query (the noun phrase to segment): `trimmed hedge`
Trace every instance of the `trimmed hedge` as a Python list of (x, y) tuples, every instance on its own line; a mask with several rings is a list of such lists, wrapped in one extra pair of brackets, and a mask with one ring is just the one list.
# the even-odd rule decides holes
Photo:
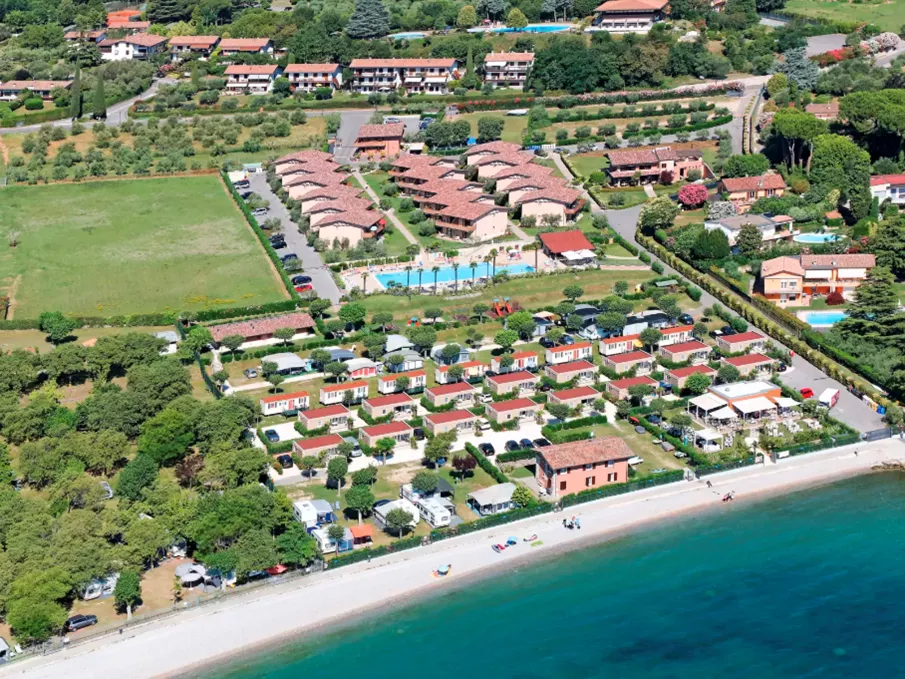
[(563, 508), (644, 489), (681, 481), (684, 477), (684, 470), (679, 469), (666, 472), (662, 474), (650, 476), (624, 483), (610, 485), (573, 494), (567, 495), (562, 498), (562, 504)]
[(508, 478), (499, 468), (492, 464), (482, 452), (475, 446), (469, 442), (465, 442), (465, 449), (477, 462), (479, 467), (491, 476), (498, 483), (503, 483), (510, 482)]
[(532, 449), (520, 449), (513, 451), (504, 453), (497, 455), (497, 462), (504, 463), (514, 462), (531, 459), (535, 459), (536, 451)]

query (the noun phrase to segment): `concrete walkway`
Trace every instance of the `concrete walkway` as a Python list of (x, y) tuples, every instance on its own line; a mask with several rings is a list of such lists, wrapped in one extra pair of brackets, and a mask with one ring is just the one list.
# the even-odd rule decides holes
[[(420, 243), (408, 229), (395, 214), (393, 208), (385, 210), (380, 209), (390, 220), (396, 229), (400, 231), (409, 243), (422, 247)], [(367, 182), (357, 169), (351, 175), (362, 185), (375, 205), (379, 205), (380, 200), (377, 194)]]

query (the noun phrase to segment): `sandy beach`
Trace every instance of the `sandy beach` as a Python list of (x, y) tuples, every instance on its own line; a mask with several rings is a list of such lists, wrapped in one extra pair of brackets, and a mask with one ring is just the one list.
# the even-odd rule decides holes
[[(682, 482), (611, 498), (457, 538), (266, 589), (227, 597), (223, 601), (129, 629), (125, 634), (102, 637), (48, 656), (28, 658), (0, 669), (0, 677), (26, 676), (30, 678), (71, 679), (117, 676), (138, 679), (178, 675), (278, 641), (324, 625), (352, 621), (355, 616), (397, 603), (412, 603), (413, 598), (478, 577), (500, 575), (530, 559), (545, 558), (685, 513), (704, 510), (725, 511), (721, 496), (734, 490), (737, 503), (868, 473), (879, 464), (905, 462), (905, 443), (895, 438), (785, 459), (778, 463), (727, 472), (709, 477), (712, 489), (704, 481)], [(490, 546), (511, 536), (525, 537), (533, 534), (544, 544), (532, 547), (523, 542), (499, 555)], [(561, 524), (565, 515), (581, 518), (581, 530), (566, 530)], [(452, 564), (452, 575), (436, 580), (431, 571), (441, 564)]]

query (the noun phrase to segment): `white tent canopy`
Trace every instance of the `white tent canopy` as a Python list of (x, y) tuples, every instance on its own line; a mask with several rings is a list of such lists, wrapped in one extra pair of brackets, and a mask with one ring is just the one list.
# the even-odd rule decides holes
[(801, 404), (794, 399), (786, 397), (780, 397), (775, 400), (776, 405), (781, 408), (788, 408), (799, 407)]
[(733, 404), (738, 411), (745, 415), (777, 409), (775, 404), (765, 397), (760, 396), (753, 398), (740, 401)]
[(708, 412), (725, 406), (726, 402), (710, 394), (704, 394), (690, 400), (689, 403), (697, 408)]
[(562, 254), (564, 258), (569, 261), (579, 261), (593, 259), (595, 255), (592, 251), (585, 249), (574, 251), (567, 251)]
[(696, 439), (701, 440), (708, 442), (722, 439), (724, 436), (723, 434), (713, 429), (708, 429), (710, 428), (695, 432)]
[(709, 414), (709, 416), (715, 419), (720, 420), (728, 420), (737, 419), (738, 415), (728, 406), (726, 406)]

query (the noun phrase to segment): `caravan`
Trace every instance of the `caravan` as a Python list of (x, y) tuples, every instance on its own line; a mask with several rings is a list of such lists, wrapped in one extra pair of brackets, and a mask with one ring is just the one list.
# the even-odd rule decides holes
[(432, 497), (427, 498), (421, 498), (416, 501), (416, 505), (421, 514), (421, 517), (433, 528), (437, 528), (449, 526), (451, 521), (451, 513), (444, 504), (439, 499)]

